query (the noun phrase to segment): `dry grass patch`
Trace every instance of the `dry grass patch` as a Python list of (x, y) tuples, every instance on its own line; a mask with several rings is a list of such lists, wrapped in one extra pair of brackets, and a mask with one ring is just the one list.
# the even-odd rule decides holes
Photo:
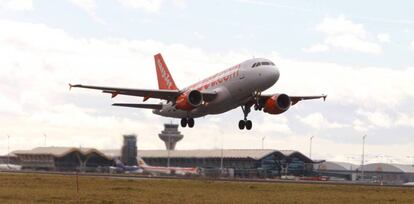
[(410, 203), (414, 203), (414, 188), (402, 188), (355, 186), (325, 185), (307, 184), (261, 183), (211, 181), (176, 180), (142, 179), (117, 179), (90, 177), (79, 177), (80, 193), (76, 193), (76, 176), (68, 176), (27, 174), (10, 174), (0, 173), (0, 203), (109, 203), (167, 203), (172, 204), (177, 203)]

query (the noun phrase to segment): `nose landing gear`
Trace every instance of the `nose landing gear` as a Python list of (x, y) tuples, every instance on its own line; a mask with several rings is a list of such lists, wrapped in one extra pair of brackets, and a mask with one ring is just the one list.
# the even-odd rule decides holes
[(261, 92), (259, 91), (255, 91), (253, 94), (253, 98), (255, 102), (254, 106), (254, 110), (256, 110), (257, 112), (257, 110), (261, 111), (263, 107), (263, 101), (261, 101), (260, 95), (261, 97)]
[(187, 124), (189, 128), (190, 128), (194, 127), (194, 123), (195, 123), (193, 118), (182, 118), (181, 121), (181, 127), (183, 127), (183, 128), (187, 126)]
[(250, 112), (251, 111), (250, 106), (244, 105), (245, 106), (241, 106), (241, 107), (243, 111), (244, 116), (244, 120), (240, 120), (238, 125), (239, 127), (239, 129), (244, 130), (242, 129), (246, 128), (246, 130), (250, 130), (252, 127), (252, 122), (249, 120), (247, 120), (247, 117)]

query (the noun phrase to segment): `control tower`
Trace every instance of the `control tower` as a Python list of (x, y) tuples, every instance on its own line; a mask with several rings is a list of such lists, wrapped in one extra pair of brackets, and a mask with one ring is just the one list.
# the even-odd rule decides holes
[(130, 134), (132, 135), (125, 135), (123, 136), (124, 140), (123, 141), (123, 145), (121, 151), (121, 161), (126, 165), (137, 165), (137, 158), (136, 160), (137, 154), (137, 147), (136, 142), (137, 144), (137, 138), (135, 134)]
[(183, 137), (183, 136), (178, 130), (178, 125), (176, 124), (164, 124), (165, 129), (159, 134), (159, 138), (165, 142), (166, 148), (168, 150), (174, 150), (177, 142), (180, 141)]

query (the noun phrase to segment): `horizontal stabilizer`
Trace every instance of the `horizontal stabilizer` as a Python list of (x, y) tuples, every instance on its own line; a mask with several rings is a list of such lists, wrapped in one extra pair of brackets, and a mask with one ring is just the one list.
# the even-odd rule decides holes
[(128, 107), (138, 108), (155, 109), (159, 110), (162, 109), (162, 104), (142, 104), (126, 103), (115, 103), (111, 105), (115, 106), (119, 106)]

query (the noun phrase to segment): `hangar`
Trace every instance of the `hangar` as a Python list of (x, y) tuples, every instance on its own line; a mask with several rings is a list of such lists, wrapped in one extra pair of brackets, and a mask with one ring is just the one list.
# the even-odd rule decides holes
[(387, 163), (373, 163), (364, 165), (361, 169), (361, 165), (356, 165), (351, 163), (341, 162), (327, 161), (319, 164), (315, 164), (314, 168), (316, 173), (320, 175), (341, 178), (348, 180), (360, 180), (362, 175), (362, 170), (364, 171), (364, 180), (376, 183), (393, 184), (400, 184), (410, 182), (414, 182), (414, 165), (410, 165)]
[(31, 150), (20, 150), (12, 152), (17, 156), (23, 169), (44, 170), (69, 171), (74, 171), (79, 169), (84, 171), (88, 171), (88, 169), (95, 169), (99, 166), (109, 166), (113, 165), (113, 160), (94, 148), (85, 148), (63, 147), (38, 147)]
[(414, 182), (414, 166), (412, 165), (407, 165), (387, 163), (372, 163), (370, 164), (364, 165), (364, 179), (366, 179), (382, 183), (391, 184), (401, 184), (403, 183)]
[(332, 177), (341, 178), (347, 180), (356, 180), (357, 173), (357, 169), (361, 166), (346, 162), (344, 162), (325, 161), (325, 162), (320, 163), (314, 165), (314, 170), (320, 175)]

